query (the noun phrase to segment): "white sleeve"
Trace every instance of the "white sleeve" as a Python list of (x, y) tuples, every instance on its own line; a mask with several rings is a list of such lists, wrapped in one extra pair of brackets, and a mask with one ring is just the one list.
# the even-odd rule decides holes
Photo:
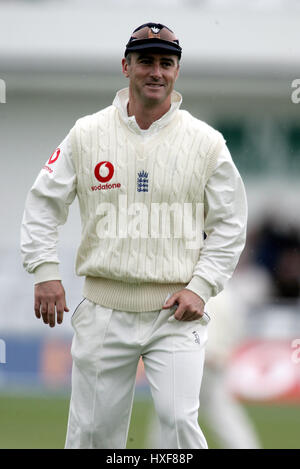
[(58, 267), (59, 262), (57, 254), (58, 232), (58, 227), (66, 222), (69, 210), (69, 206), (73, 201), (76, 195), (76, 174), (73, 163), (71, 151), (70, 139), (68, 135), (59, 146), (43, 167), (27, 196), (21, 228), (21, 251), (24, 268), (30, 273), (35, 273), (35, 284), (43, 281), (60, 279)]
[(241, 253), (245, 245), (247, 221), (247, 203), (244, 185), (240, 175), (232, 159), (226, 144), (219, 155), (218, 165), (206, 184), (205, 191), (204, 209), (205, 213), (204, 229), (206, 236), (199, 260), (195, 266), (192, 279), (186, 288), (196, 293), (206, 302), (209, 298), (218, 294), (224, 287), (226, 281), (230, 279), (238, 262)]

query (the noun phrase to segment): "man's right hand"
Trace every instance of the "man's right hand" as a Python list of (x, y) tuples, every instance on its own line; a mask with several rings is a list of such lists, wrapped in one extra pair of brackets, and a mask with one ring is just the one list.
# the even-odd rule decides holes
[(44, 282), (35, 285), (35, 297), (34, 308), (36, 317), (40, 319), (42, 315), (45, 324), (49, 324), (50, 328), (55, 326), (55, 319), (57, 314), (57, 323), (61, 324), (63, 320), (63, 316), (64, 312), (69, 312), (67, 305), (66, 307), (65, 291), (62, 284), (60, 280), (53, 280)]

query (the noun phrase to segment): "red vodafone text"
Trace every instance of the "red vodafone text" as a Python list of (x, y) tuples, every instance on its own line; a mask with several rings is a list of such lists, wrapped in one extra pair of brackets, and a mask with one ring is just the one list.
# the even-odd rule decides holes
[(94, 169), (94, 175), (97, 180), (101, 183), (102, 183), (97, 186), (92, 186), (91, 189), (92, 191), (113, 189), (122, 187), (120, 183), (114, 183), (108, 184), (108, 183), (112, 178), (114, 174), (114, 167), (112, 163), (108, 161), (102, 161), (97, 164)]

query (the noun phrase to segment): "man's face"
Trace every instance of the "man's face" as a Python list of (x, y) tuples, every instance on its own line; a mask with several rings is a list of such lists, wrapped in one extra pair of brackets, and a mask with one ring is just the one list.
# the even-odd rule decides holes
[(129, 87), (135, 98), (140, 100), (146, 106), (160, 104), (171, 99), (171, 95), (179, 72), (179, 66), (178, 59), (176, 55), (161, 54), (149, 52), (143, 52), (139, 53), (131, 53), (130, 65), (125, 59), (122, 60), (123, 74), (130, 79)]

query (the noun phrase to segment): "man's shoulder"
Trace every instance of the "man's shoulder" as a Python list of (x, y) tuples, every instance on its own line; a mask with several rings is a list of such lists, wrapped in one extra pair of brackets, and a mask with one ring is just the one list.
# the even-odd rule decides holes
[(185, 110), (180, 110), (179, 112), (189, 128), (197, 131), (201, 131), (204, 133), (212, 135), (219, 135), (220, 133), (219, 131), (212, 126), (206, 122), (192, 115), (189, 111)]
[(101, 121), (106, 121), (104, 120), (115, 112), (115, 106), (111, 105), (94, 113), (80, 117), (76, 122), (74, 126), (74, 128), (79, 128), (88, 130), (89, 129), (95, 126), (101, 125)]

